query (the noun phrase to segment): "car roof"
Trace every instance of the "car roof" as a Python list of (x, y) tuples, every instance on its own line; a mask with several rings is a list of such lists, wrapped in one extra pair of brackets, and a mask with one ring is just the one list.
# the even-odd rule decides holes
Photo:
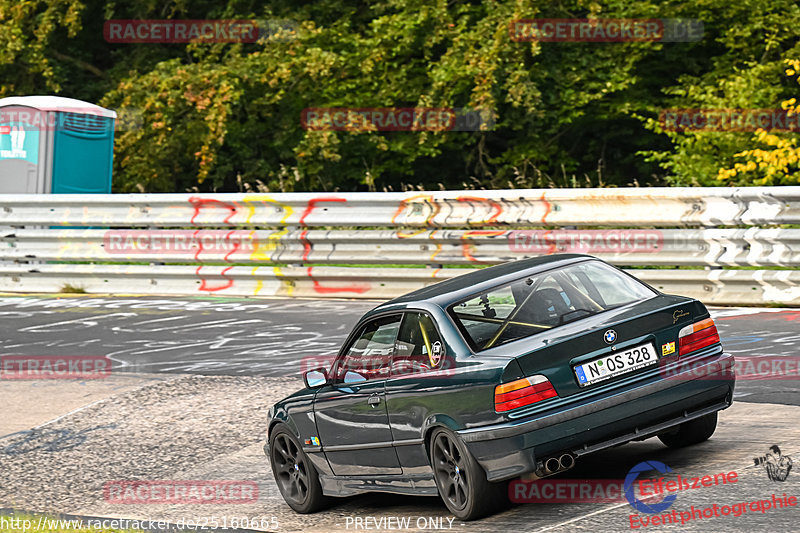
[(419, 289), (384, 303), (372, 310), (369, 314), (377, 313), (385, 310), (411, 307), (428, 303), (434, 304), (444, 308), (471, 295), (493, 287), (508, 283), (527, 275), (534, 275), (543, 271), (586, 260), (600, 260), (592, 256), (583, 254), (554, 254), (550, 255), (519, 260), (477, 270)]

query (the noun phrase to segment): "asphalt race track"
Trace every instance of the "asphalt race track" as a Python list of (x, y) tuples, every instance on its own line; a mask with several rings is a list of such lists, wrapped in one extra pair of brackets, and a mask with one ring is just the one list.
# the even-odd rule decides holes
[[(333, 355), (362, 314), (380, 303), (372, 301), (193, 298), (99, 298), (89, 297), (50, 298), (30, 297), (0, 297), (0, 355), (104, 355), (114, 360), (114, 372), (157, 373), (194, 373), (198, 374), (283, 377), (300, 375), (305, 358), (325, 358)], [(712, 310), (725, 348), (735, 355), (758, 356), (795, 356), (800, 339), (800, 310), (745, 308), (718, 308)], [(737, 382), (736, 400), (800, 405), (799, 381), (748, 381)]]
[[(0, 352), (4, 355), (104, 355), (114, 360), (114, 371), (145, 373), (198, 373), (206, 375), (250, 375), (279, 377), (299, 374), (301, 358), (335, 354), (353, 325), (364, 312), (379, 302), (207, 298), (203, 299), (101, 298), (67, 298), (53, 299), (0, 297), (0, 318), (2, 322)], [(12, 331), (2, 331), (13, 324)]]
[[(630, 521), (636, 516), (628, 502), (520, 504), (487, 519), (465, 524), (453, 519), (438, 499), (376, 494), (343, 499), (329, 510), (313, 515), (296, 515), (281, 501), (262, 451), (267, 406), (300, 386), (299, 374), (307, 357), (327, 357), (335, 352), (360, 315), (378, 303), (361, 301), (197, 298), (60, 297), (30, 295), (0, 297), (0, 355), (106, 355), (114, 361), (112, 376), (104, 380), (0, 380), (0, 507), (100, 517), (125, 517), (169, 520), (240, 517), (253, 529), (284, 532), (434, 530), (461, 531), (717, 531), (797, 531), (798, 506), (726, 516), (689, 519), (686, 524), (648, 525)], [(800, 496), (800, 401), (797, 381), (751, 380), (738, 382), (734, 407), (721, 413), (717, 432), (708, 443), (672, 451), (653, 438), (585, 456), (564, 478), (622, 479), (639, 461), (660, 461), (672, 467), (667, 479), (737, 471), (738, 483), (681, 492), (671, 509), (680, 512), (783, 496)], [(712, 311), (727, 351), (746, 356), (795, 356), (800, 334), (800, 309), (717, 308)], [(208, 505), (112, 504), (102, 496), (105, 482), (123, 480), (249, 480), (259, 487), (256, 503)], [(794, 460), (795, 467), (784, 482), (772, 481), (754, 459), (776, 444)]]

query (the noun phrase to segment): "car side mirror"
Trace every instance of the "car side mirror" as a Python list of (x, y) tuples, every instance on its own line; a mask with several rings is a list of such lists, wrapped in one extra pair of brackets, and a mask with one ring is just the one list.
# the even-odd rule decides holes
[(303, 376), (304, 383), (307, 388), (316, 388), (324, 385), (328, 383), (328, 376), (326, 370), (321, 367), (314, 369), (310, 370), (304, 373)]

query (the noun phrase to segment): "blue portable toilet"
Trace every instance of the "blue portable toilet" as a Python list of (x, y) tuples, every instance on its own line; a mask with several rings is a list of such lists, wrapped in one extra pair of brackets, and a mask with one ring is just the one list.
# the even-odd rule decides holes
[(83, 101), (55, 96), (25, 96), (0, 99), (0, 194), (43, 193), (65, 194), (111, 193), (115, 112)]

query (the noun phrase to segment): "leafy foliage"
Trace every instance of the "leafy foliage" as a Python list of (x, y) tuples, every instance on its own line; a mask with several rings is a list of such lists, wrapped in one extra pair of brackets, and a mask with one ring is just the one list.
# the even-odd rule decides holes
[[(769, 133), (763, 129), (757, 129), (753, 140), (770, 148), (757, 148), (745, 150), (734, 155), (738, 159), (747, 159), (746, 163), (736, 162), (731, 168), (719, 170), (717, 179), (743, 185), (787, 185), (800, 183), (800, 148), (797, 144), (797, 136), (787, 137)], [(794, 97), (781, 103), (781, 108), (787, 111), (787, 116), (797, 125), (800, 112), (797, 105), (797, 99)], [(794, 59), (785, 59), (786, 67), (785, 74), (800, 84), (800, 60)]]
[[(784, 59), (799, 57), (800, 8), (791, 0), (608, 1), (484, 0), (451, 3), (444, 0), (319, 0), (314, 2), (231, 0), (222, 1), (156, 0), (0, 0), (0, 96), (54, 93), (142, 114), (141, 126), (116, 132), (114, 187), (117, 192), (226, 191), (258, 189), (275, 191), (396, 190), (408, 187), (546, 187), (551, 186), (761, 183), (766, 173), (754, 178), (735, 164), (749, 158), (762, 170), (753, 143), (785, 151), (795, 146), (791, 134), (756, 136), (744, 132), (666, 132), (657, 121), (660, 109), (675, 107), (773, 108), (793, 95), (784, 73)], [(698, 42), (517, 42), (510, 38), (508, 23), (519, 18), (696, 18), (704, 21), (705, 37)], [(484, 131), (402, 132), (313, 131), (302, 128), (300, 114), (310, 107), (445, 107), (482, 109), (496, 118), (495, 126)], [(289, 23), (254, 43), (116, 44), (103, 40), (103, 23), (112, 19), (253, 19)], [(770, 183), (787, 183), (793, 167), (774, 169)], [(736, 169), (736, 175), (722, 174), (720, 168)]]

